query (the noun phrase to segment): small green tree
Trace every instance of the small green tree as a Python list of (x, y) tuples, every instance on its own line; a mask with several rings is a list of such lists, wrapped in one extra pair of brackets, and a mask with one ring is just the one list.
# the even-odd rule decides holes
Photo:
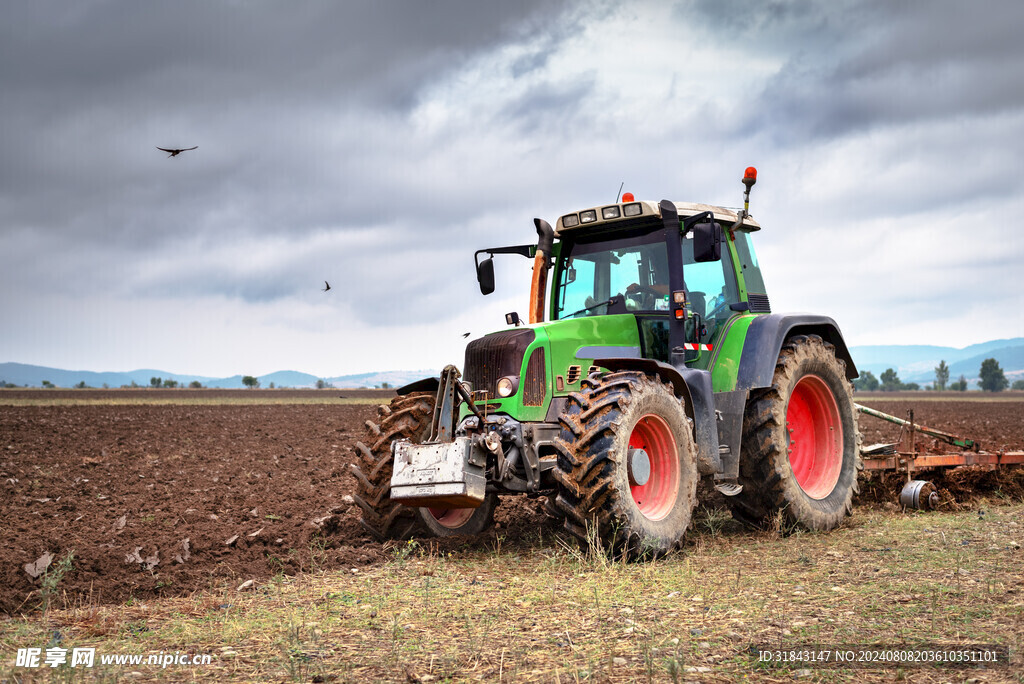
[(51, 381), (47, 380), (43, 380), (41, 384), (43, 388), (51, 389), (55, 387), (55, 386)]
[(155, 388), (159, 388), (162, 383), (162, 378), (158, 377), (151, 377), (150, 385)]
[(866, 391), (871, 392), (877, 390), (880, 384), (878, 378), (870, 371), (864, 371), (859, 374), (857, 379), (853, 381), (854, 388), (859, 391)]
[(881, 389), (883, 391), (897, 391), (903, 388), (903, 384), (900, 380), (896, 371), (892, 368), (889, 368), (880, 375)]
[(258, 388), (260, 383), (256, 377), (247, 375), (242, 378), (242, 382), (247, 388), (251, 389)]
[(946, 389), (946, 386), (949, 380), (949, 369), (944, 360), (941, 360), (939, 366), (935, 367), (935, 380), (934, 389), (938, 391), (942, 391)]
[(163, 381), (162, 385), (166, 388), (176, 388), (178, 385), (178, 381), (168, 378)]
[(200, 381), (196, 380), (193, 381), (189, 383), (189, 388), (195, 389), (199, 389), (203, 387)]
[(328, 383), (323, 379), (318, 379), (316, 383), (316, 388), (319, 389), (324, 389), (328, 387)]
[(1024, 379), (1020, 379), (1022, 380), (1017, 380), (1012, 383), (1011, 388), (1013, 390), (1024, 390)]
[(84, 389), (88, 388), (84, 380), (73, 386), (76, 389)]
[(387, 382), (382, 382), (381, 384), (381, 388), (384, 389), (390, 389), (391, 387), (391, 385)]
[(989, 358), (982, 362), (979, 374), (981, 389), (986, 391), (997, 392), (1004, 390), (1010, 385), (1004, 374), (998, 362), (995, 358)]
[(950, 389), (954, 391), (966, 391), (968, 383), (964, 375), (961, 375), (958, 381), (951, 383)]

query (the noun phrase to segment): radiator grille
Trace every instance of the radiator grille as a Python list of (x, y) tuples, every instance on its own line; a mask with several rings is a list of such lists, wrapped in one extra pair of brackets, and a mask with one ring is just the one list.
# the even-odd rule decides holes
[(498, 379), (504, 376), (517, 376), (521, 371), (524, 354), (526, 349), (535, 337), (534, 331), (529, 329), (495, 333), (473, 341), (466, 348), (464, 379), (471, 384), (474, 391), (487, 391), (489, 399), (496, 397), (496, 384)]
[(748, 293), (749, 311), (757, 313), (770, 313), (771, 311), (769, 299), (767, 295), (761, 294)]
[(523, 385), (523, 406), (543, 406), (546, 389), (545, 355), (543, 347), (538, 347), (532, 353), (529, 360)]

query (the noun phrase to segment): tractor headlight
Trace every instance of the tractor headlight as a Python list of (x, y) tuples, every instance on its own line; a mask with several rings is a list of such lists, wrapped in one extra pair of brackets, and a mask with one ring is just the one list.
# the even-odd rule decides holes
[(597, 218), (596, 210), (589, 210), (585, 211), (579, 213), (580, 223), (586, 223), (595, 222)]
[(518, 382), (518, 377), (512, 376), (506, 376), (499, 379), (496, 386), (497, 395), (503, 398), (508, 397), (514, 394), (517, 388)]

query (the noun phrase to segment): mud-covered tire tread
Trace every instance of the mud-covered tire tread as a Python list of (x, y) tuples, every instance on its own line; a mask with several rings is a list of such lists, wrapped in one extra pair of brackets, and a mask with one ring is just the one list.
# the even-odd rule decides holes
[[(727, 498), (733, 517), (749, 526), (762, 528), (771, 525), (776, 514), (781, 510), (788, 526), (820, 531), (835, 529), (852, 512), (853, 498), (859, 493), (858, 474), (864, 468), (860, 451), (861, 439), (857, 424), (857, 413), (853, 407), (852, 386), (846, 378), (844, 361), (837, 357), (834, 346), (816, 335), (796, 335), (787, 339), (780, 352), (771, 387), (751, 391), (744, 416), (739, 481), (744, 489), (739, 495)], [(815, 368), (833, 391), (844, 426), (844, 449), (842, 470), (834, 492), (823, 500), (813, 500), (801, 494), (790, 467), (785, 438), (786, 412), (789, 398), (788, 394), (809, 367)]]
[(670, 516), (677, 527), (663, 537), (652, 535), (651, 529), (666, 529), (660, 523), (636, 524), (637, 512), (629, 494), (628, 482), (624, 485), (624, 463), (620, 464), (615, 445), (629, 439), (629, 433), (640, 416), (632, 416), (629, 407), (635, 403), (647, 401), (654, 394), (668, 395), (671, 402), (677, 402), (670, 385), (638, 372), (623, 371), (606, 374), (595, 374), (582, 380), (580, 391), (570, 394), (565, 409), (559, 419), (562, 431), (556, 440), (557, 466), (552, 472), (557, 484), (557, 493), (551, 502), (552, 514), (562, 519), (565, 529), (585, 543), (595, 534), (613, 555), (631, 557), (661, 556), (677, 547), (681, 542), (691, 517), (697, 486), (696, 450), (691, 427), (680, 404), (673, 404), (679, 410), (666, 417), (669, 425), (677, 424), (684, 456), (681, 462), (681, 494), (685, 501), (678, 505), (686, 507), (685, 515), (674, 513)]
[(357, 483), (353, 499), (362, 511), (361, 525), (375, 538), (381, 541), (389, 539), (406, 539), (423, 530), (414, 509), (392, 502), (390, 498), (390, 483), (392, 471), (391, 443), (397, 439), (408, 439), (415, 442), (423, 441), (427, 436), (436, 396), (429, 392), (418, 392), (396, 397), (387, 405), (379, 406), (377, 422), (366, 420), (364, 427), (364, 439), (354, 444), (353, 451), (357, 462), (348, 466)]

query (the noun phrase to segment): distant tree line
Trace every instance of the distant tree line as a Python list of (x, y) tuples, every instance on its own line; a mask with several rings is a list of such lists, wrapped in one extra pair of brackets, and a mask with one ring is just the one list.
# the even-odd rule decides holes
[[(878, 378), (870, 371), (863, 371), (853, 383), (855, 390), (869, 392), (878, 391), (889, 392), (921, 389), (918, 383), (903, 383), (894, 368), (887, 368)], [(1010, 384), (996, 358), (989, 358), (982, 362), (979, 372), (979, 386), (982, 391), (998, 392), (1009, 388), (1015, 390), (1024, 390), (1024, 380), (1018, 380)], [(954, 391), (967, 391), (969, 382), (962, 373), (957, 381), (949, 382), (950, 370), (945, 361), (941, 360), (939, 365), (935, 369), (935, 383), (925, 388), (940, 391), (948, 389)]]

